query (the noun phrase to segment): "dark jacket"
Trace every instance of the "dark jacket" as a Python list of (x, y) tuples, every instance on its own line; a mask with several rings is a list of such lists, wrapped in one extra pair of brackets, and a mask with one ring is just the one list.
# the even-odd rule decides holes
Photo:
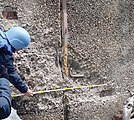
[(10, 114), (11, 112), (11, 102), (12, 98), (11, 97), (11, 93), (9, 85), (9, 81), (5, 78), (0, 78), (0, 120), (3, 119), (7, 118)]
[(18, 74), (13, 64), (13, 54), (14, 50), (10, 44), (9, 45), (8, 39), (7, 41), (5, 34), (4, 36), (4, 32), (2, 33), (1, 29), (0, 32), (0, 65), (4, 65), (8, 70), (9, 77), (9, 81), (22, 93), (23, 93), (27, 92), (28, 88), (27, 86), (22, 80)]

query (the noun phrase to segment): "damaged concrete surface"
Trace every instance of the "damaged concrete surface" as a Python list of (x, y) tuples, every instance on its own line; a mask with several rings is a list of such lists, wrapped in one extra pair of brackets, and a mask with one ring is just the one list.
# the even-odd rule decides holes
[[(61, 25), (60, 0), (8, 0), (1, 0), (0, 6), (1, 14), (5, 6), (17, 7), (16, 11), (18, 18), (17, 20), (3, 18), (2, 13), (0, 17), (1, 25), (6, 30), (12, 26), (20, 25), (27, 29), (30, 33), (32, 40), (30, 45), (30, 49), (21, 51), (15, 54), (15, 65), (19, 73), (26, 78), (23, 78), (33, 91), (53, 89), (57, 88), (72, 87), (82, 85), (100, 84), (107, 83), (108, 85), (104, 87), (99, 87), (91, 89), (84, 89), (62, 92), (55, 92), (38, 95), (29, 98), (27, 97), (21, 97), (13, 99), (13, 106), (17, 111), (20, 117), (24, 120), (62, 120), (66, 118), (68, 120), (116, 120), (119, 115), (120, 119), (122, 115), (122, 106), (128, 95), (127, 90), (133, 90), (133, 85), (134, 69), (133, 64), (134, 54), (134, 42), (133, 38), (134, 34), (133, 26), (134, 20), (134, 13), (133, 9), (134, 5), (133, 0), (67, 0), (68, 26), (69, 37), (68, 40), (69, 66), (70, 77), (69, 80), (62, 79), (63, 71), (62, 67), (63, 63), (63, 59), (61, 33)], [(67, 106), (64, 105), (63, 95), (67, 97)], [(12, 85), (11, 87), (13, 93), (19, 93)], [(76, 75), (84, 75), (81, 77), (73, 77)]]

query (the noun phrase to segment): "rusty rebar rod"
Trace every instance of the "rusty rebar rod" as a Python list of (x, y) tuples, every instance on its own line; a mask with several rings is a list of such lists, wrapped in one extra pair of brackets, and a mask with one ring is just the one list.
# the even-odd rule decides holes
[(62, 19), (63, 17), (62, 25), (63, 29), (62, 27), (62, 32), (63, 38), (62, 36), (64, 44), (63, 48), (64, 54), (64, 72), (66, 77), (68, 78), (68, 30), (67, 25), (68, 27), (67, 22), (67, 13), (66, 0), (62, 0), (62, 11), (63, 15)]

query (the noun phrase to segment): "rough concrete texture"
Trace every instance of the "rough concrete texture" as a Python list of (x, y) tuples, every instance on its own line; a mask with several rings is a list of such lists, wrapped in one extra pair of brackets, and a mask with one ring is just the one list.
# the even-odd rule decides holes
[[(33, 91), (76, 86), (81, 85), (100, 84), (107, 83), (108, 85), (104, 87), (100, 87), (89, 90), (89, 89), (76, 90), (64, 92), (54, 92), (40, 95), (36, 95), (33, 97), (21, 97), (13, 99), (13, 107), (17, 109), (18, 113), (22, 119), (27, 120), (63, 120), (61, 119), (70, 120), (116, 120), (117, 116), (121, 114), (123, 102), (126, 100), (128, 94), (126, 90), (133, 90), (133, 84), (134, 69), (133, 64), (134, 54), (133, 38), (134, 34), (133, 25), (134, 21), (133, 14), (134, 14), (133, 10), (134, 4), (132, 0), (68, 0), (67, 3), (68, 22), (69, 40), (68, 38), (69, 66), (70, 76), (69, 80), (64, 80), (62, 77), (62, 70), (61, 66), (63, 61), (62, 58), (63, 56), (61, 48), (61, 27), (60, 0), (3, 0), (0, 4), (1, 13), (5, 5), (17, 7), (18, 20), (7, 20), (1, 16), (1, 25), (6, 30), (12, 26), (20, 25), (27, 29), (30, 33), (32, 40), (30, 45), (30, 49), (21, 51), (15, 54), (15, 64), (19, 73), (25, 77), (24, 79)], [(74, 77), (74, 75), (85, 75), (80, 78)], [(16, 93), (20, 93), (15, 90), (12, 85), (12, 91)], [(67, 96), (67, 101), (64, 101), (63, 95)], [(60, 64), (58, 60), (58, 59), (60, 59)], [(63, 103), (67, 102), (67, 105)]]

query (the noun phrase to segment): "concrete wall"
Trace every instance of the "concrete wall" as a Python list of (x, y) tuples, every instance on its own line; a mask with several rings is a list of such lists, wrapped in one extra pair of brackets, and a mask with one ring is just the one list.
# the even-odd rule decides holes
[[(32, 40), (30, 45), (30, 49), (22, 51), (20, 51), (16, 54), (14, 54), (15, 60), (15, 65), (19, 73), (23, 76), (25, 76), (25, 78), (24, 78), (26, 82), (33, 91), (43, 90), (46, 89), (59, 88), (61, 85), (63, 80), (62, 79), (61, 69), (57, 66), (57, 60), (58, 54), (57, 52), (59, 48), (57, 46), (61, 40), (60, 13), (60, 2), (57, 0), (53, 1), (45, 0), (40, 1), (34, 0), (33, 1), (21, 0), (15, 1), (17, 0), (3, 0), (1, 3), (1, 8), (0, 6), (1, 14), (1, 26), (6, 30), (10, 28), (12, 26), (19, 26), (17, 25), (24, 27), (30, 33)], [(45, 99), (44, 96), (36, 96), (32, 98), (27, 98), (24, 97), (13, 100), (13, 105), (18, 111), (18, 113), (21, 117), (21, 115), (26, 114), (26, 117), (22, 116), (23, 119), (28, 119), (27, 115), (28, 113), (30, 117), (29, 119), (39, 119), (39, 117), (42, 117), (42, 120), (44, 120), (44, 115), (41, 116), (37, 114), (40, 111), (44, 111), (48, 109), (49, 111), (48, 107), (50, 107), (50, 111), (52, 108), (51, 106), (55, 105), (55, 101), (51, 101), (52, 97), (50, 94), (50, 99), (48, 95)], [(17, 11), (18, 20), (8, 19), (3, 18), (2, 13), (5, 9), (3, 7), (8, 6), (12, 8), (17, 8), (16, 13)], [(12, 86), (11, 86), (13, 94), (14, 93), (20, 93)], [(44, 104), (45, 101), (47, 105)], [(50, 114), (48, 110), (49, 116)], [(53, 105), (48, 105), (51, 104)]]
[[(70, 76), (69, 80), (63, 80), (62, 75), (62, 68), (56, 65), (62, 63), (61, 32), (60, 0), (17, 0), (5, 0), (1, 2), (1, 13), (4, 6), (8, 5), (17, 7), (18, 20), (7, 20), (1, 16), (1, 25), (6, 29), (12, 26), (17, 25), (23, 26), (30, 32), (32, 39), (30, 46), (31, 49), (21, 51), (17, 54), (15, 54), (15, 64), (19, 72), (25, 76), (25, 80), (34, 91), (48, 89), (68, 87), (81, 85), (100, 84), (107, 83), (108, 85), (104, 87), (96, 88), (89, 90), (90, 89), (75, 90), (68, 92), (49, 93), (41, 95), (36, 95), (31, 98), (23, 97), (17, 98), (13, 100), (13, 106), (17, 109), (20, 116), (25, 120), (29, 119), (33, 120), (58, 120), (62, 119), (66, 116), (70, 120), (112, 120), (122, 109), (122, 104), (127, 96), (127, 90), (133, 90), (133, 84), (134, 69), (133, 65), (134, 53), (133, 37), (134, 33), (133, 26), (134, 21), (133, 14), (134, 14), (133, 9), (134, 5), (132, 0), (100, 0), (102, 1), (94, 0), (68, 0), (67, 3), (68, 22), (69, 40), (68, 39), (69, 44), (68, 48), (69, 52), (69, 66)], [(64, 94), (68, 99), (68, 111), (64, 111), (66, 108), (63, 103), (63, 98)], [(81, 78), (73, 77), (75, 75), (84, 75)], [(56, 60), (59, 56), (60, 53), (60, 63)], [(13, 92), (18, 93), (13, 87), (12, 88)]]
[[(103, 99), (106, 97), (103, 96), (108, 96), (126, 93), (127, 90), (133, 90), (133, 78), (134, 74), (133, 61), (134, 57), (133, 53), (134, 43), (133, 37), (134, 33), (133, 26), (134, 21), (133, 14), (134, 14), (133, 9), (133, 5), (134, 5), (132, 0), (118, 0), (114, 1), (108, 0), (95, 1), (91, 0), (84, 0), (80, 1), (76, 0), (68, 0), (68, 12), (69, 20), (68, 18), (69, 26), (69, 35), (70, 55), (69, 60), (70, 58), (70, 67), (75, 74), (83, 74), (86, 76), (82, 79), (78, 79), (74, 80), (82, 84), (91, 84), (109, 83), (110, 86), (103, 91), (101, 91), (99, 96)], [(85, 115), (85, 120), (91, 119), (104, 120), (108, 120), (112, 118), (116, 112), (115, 111), (120, 107), (112, 107), (117, 103), (121, 107), (120, 103), (119, 96), (113, 100), (109, 96), (109, 102), (99, 107), (100, 102), (98, 103), (93, 103), (93, 107), (90, 103), (88, 110), (88, 114)], [(123, 102), (123, 98), (120, 100)], [(98, 106), (95, 110), (95, 106)], [(76, 110), (77, 112), (80, 110)], [(77, 107), (80, 108), (82, 107)]]

